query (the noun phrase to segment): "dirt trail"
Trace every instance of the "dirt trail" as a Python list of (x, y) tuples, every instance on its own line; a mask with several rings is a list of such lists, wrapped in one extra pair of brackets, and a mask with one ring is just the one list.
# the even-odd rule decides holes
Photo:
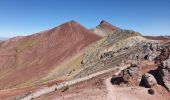
[[(81, 78), (69, 81), (67, 81), (57, 85), (57, 84), (54, 85), (50, 87), (45, 87), (35, 92), (25, 96), (25, 97), (18, 99), (19, 100), (30, 100), (34, 98), (36, 98), (43, 95), (53, 92), (67, 86), (73, 85), (80, 82), (88, 80), (102, 74), (112, 71), (116, 69), (116, 67), (112, 68), (109, 68), (111, 69), (104, 70), (100, 72), (95, 73), (86, 77)], [(119, 73), (122, 69), (126, 68), (126, 66), (124, 66), (120, 68), (118, 72)]]

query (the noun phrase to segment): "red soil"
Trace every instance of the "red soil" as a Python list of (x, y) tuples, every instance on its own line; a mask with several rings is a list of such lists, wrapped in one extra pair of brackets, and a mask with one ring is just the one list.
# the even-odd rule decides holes
[(14, 38), (7, 41), (0, 46), (0, 62), (1, 60), (0, 67), (0, 87), (1, 89), (13, 87), (21, 83), (23, 83), (33, 79), (38, 79), (49, 73), (50, 69), (51, 70), (62, 62), (66, 59), (70, 58), (82, 49), (93, 42), (97, 41), (98, 40), (102, 38), (93, 33), (74, 21), (69, 22), (61, 25), (55, 28), (36, 34), (24, 37), (18, 38)]

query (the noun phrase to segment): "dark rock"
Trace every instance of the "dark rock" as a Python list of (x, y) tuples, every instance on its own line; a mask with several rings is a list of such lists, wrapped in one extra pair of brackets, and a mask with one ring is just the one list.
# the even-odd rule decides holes
[(146, 73), (142, 76), (142, 78), (144, 82), (144, 86), (148, 87), (149, 88), (150, 88), (157, 84), (157, 82), (155, 78), (152, 74)]
[(84, 60), (83, 61), (82, 59), (81, 64), (84, 64)]
[(122, 77), (113, 77), (113, 79), (112, 77), (110, 82), (114, 85), (119, 85), (124, 81)]
[(111, 50), (110, 52), (106, 52), (101, 55), (100, 58), (100, 59), (109, 58), (113, 57), (113, 52)]
[(148, 92), (149, 94), (154, 95), (155, 93), (156, 92), (152, 89), (149, 89)]

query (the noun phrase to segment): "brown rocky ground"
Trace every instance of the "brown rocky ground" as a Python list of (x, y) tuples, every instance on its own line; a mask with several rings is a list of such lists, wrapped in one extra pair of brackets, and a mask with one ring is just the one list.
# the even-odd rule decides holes
[[(105, 74), (104, 74), (97, 77), (93, 79), (80, 83), (77, 84), (73, 86), (69, 86), (68, 90), (64, 91), (63, 91), (64, 89), (42, 96), (34, 100), (104, 100), (102, 99), (111, 100), (154, 100), (169, 100), (170, 98), (170, 94), (165, 88), (160, 85), (157, 85), (153, 87), (155, 94), (154, 95), (148, 94), (148, 89), (143, 87), (136, 86), (132, 87), (121, 87), (114, 85), (112, 85), (110, 76), (112, 76), (114, 75), (112, 74), (116, 72), (110, 72)], [(154, 69), (149, 67), (147, 68), (148, 72), (149, 70)], [(149, 63), (148, 66), (150, 65)]]

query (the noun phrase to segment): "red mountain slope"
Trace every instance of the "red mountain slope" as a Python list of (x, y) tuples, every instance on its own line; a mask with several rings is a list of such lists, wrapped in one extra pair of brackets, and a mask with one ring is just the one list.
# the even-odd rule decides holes
[(70, 57), (74, 55), (82, 49), (93, 42), (94, 42), (100, 39), (101, 37), (88, 30), (79, 24), (74, 21), (69, 22), (61, 25), (57, 27), (43, 32), (28, 36), (24, 37), (20, 37), (14, 38), (4, 42), (4, 43), (0, 45), (0, 62), (1, 60), (0, 67), (0, 88), (7, 88), (16, 86), (20, 84), (34, 79), (36, 80), (42, 77), (59, 64)]

